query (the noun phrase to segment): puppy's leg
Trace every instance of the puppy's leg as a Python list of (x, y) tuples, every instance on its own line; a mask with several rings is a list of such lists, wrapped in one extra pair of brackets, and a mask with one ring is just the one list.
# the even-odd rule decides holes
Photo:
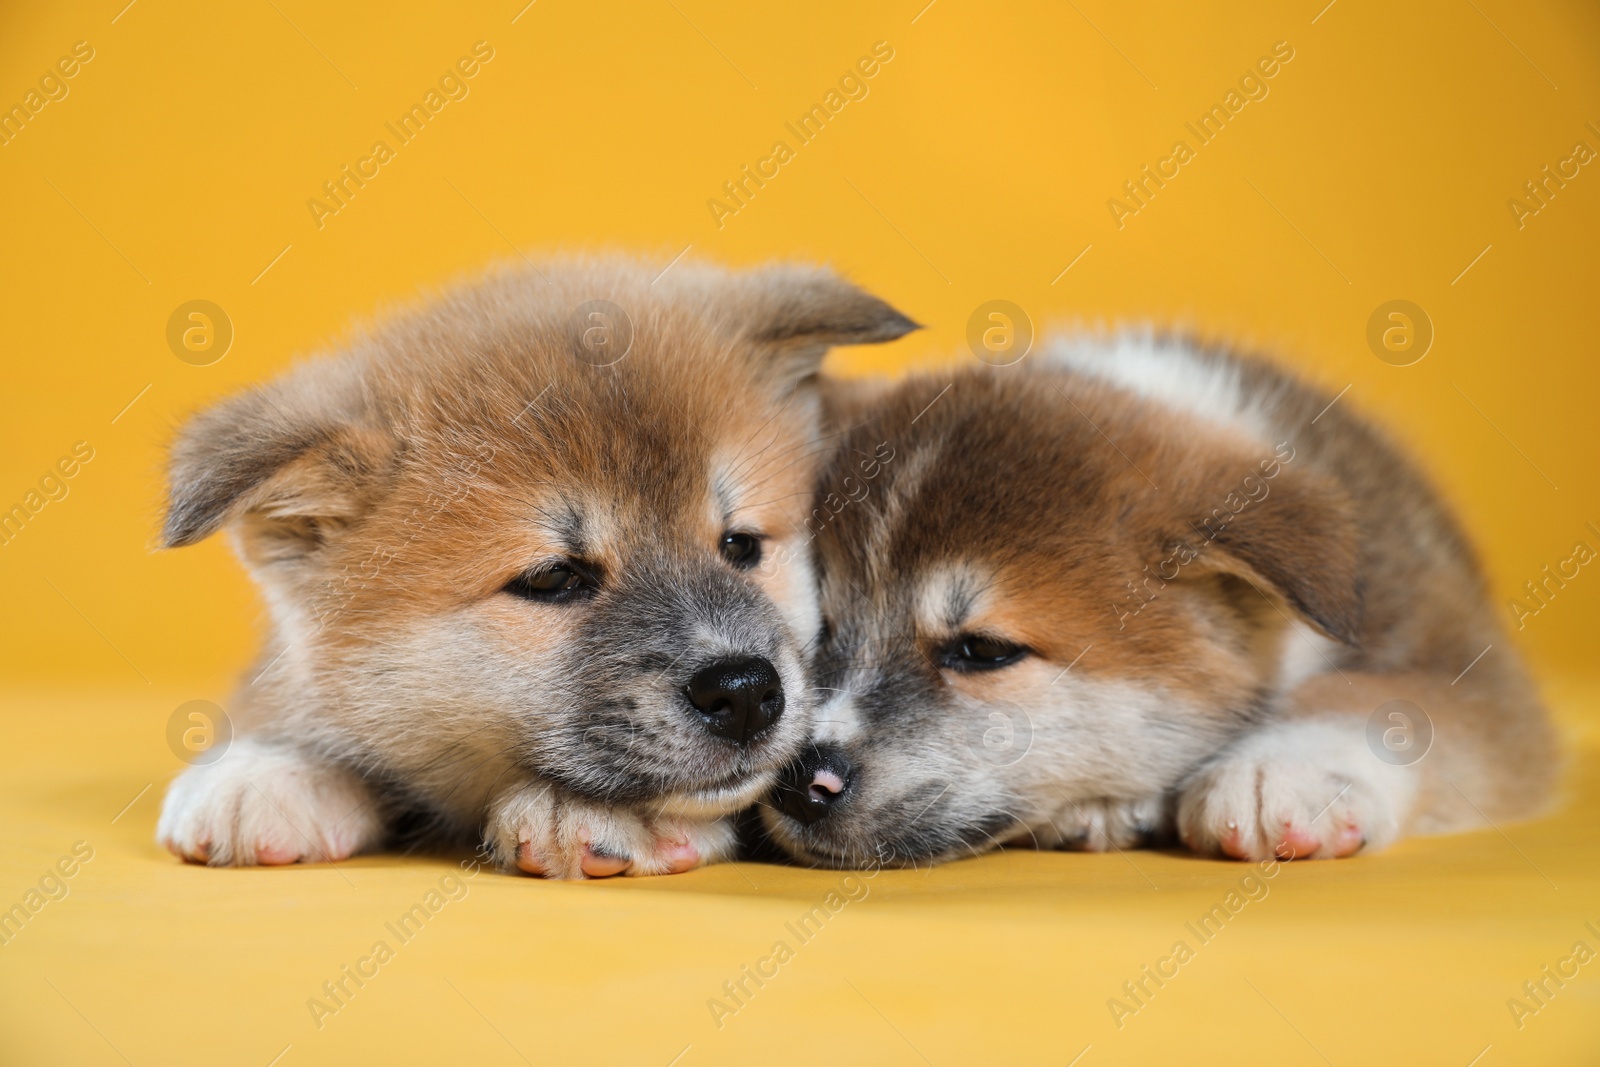
[(1040, 848), (1047, 848), (1096, 852), (1137, 847), (1151, 840), (1170, 835), (1170, 823), (1164, 799), (1160, 795), (1137, 799), (1102, 797), (1074, 800), (1066, 799), (1047, 824), (1030, 828), (1030, 832), (1013, 839), (1008, 845), (1035, 845)]
[[(1287, 696), (1281, 717), (1244, 735), (1203, 767), (1183, 788), (1178, 814), (1179, 835), (1191, 849), (1243, 859), (1336, 858), (1383, 848), (1407, 832), (1440, 832), (1484, 826), (1484, 821), (1533, 815), (1546, 800), (1556, 761), (1553, 739), (1536, 700), (1516, 678), (1493, 681), (1476, 690), (1451, 686), (1449, 679), (1428, 675), (1330, 674), (1311, 679)], [(1382, 759), (1382, 743), (1369, 736), (1369, 720), (1377, 709), (1396, 699), (1412, 702), (1426, 714), (1426, 721), (1381, 720), (1379, 729), (1411, 730), (1420, 739), (1431, 723), (1431, 746), (1416, 758)]]
[(1398, 837), (1414, 806), (1421, 772), (1413, 767), (1389, 767), (1367, 752), (1363, 718), (1331, 715), (1274, 722), (1246, 735), (1209, 763), (1184, 789), (1179, 806), (1179, 835), (1194, 851), (1249, 860), (1335, 858), (1384, 847)]
[(501, 868), (558, 879), (677, 873), (730, 857), (736, 845), (733, 821), (728, 818), (702, 820), (668, 817), (590, 802), (549, 783), (533, 782), (502, 794), (491, 804), (485, 839)]
[(273, 865), (342, 860), (380, 841), (384, 827), (370, 791), (357, 775), (293, 746), (243, 736), (216, 763), (188, 768), (170, 785), (158, 825), (157, 840), (182, 859), (217, 866)]

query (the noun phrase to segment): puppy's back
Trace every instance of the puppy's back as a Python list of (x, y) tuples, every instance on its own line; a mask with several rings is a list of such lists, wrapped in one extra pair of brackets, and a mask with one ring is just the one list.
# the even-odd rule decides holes
[(1265, 450), (1282, 441), (1295, 448), (1295, 464), (1327, 477), (1343, 490), (1356, 534), (1361, 620), (1353, 646), (1324, 644), (1307, 657), (1311, 675), (1326, 674), (1326, 693), (1347, 688), (1346, 673), (1409, 679), (1430, 697), (1440, 745), (1476, 752), (1475, 758), (1449, 761), (1459, 775), (1456, 786), (1435, 782), (1424, 792), (1415, 826), (1420, 830), (1457, 829), (1476, 816), (1460, 809), (1458, 790), (1466, 789), (1492, 812), (1522, 818), (1547, 806), (1560, 760), (1557, 741), (1537, 692), (1495, 611), (1476, 553), (1451, 510), (1416, 465), (1379, 429), (1360, 416), (1349, 397), (1315, 387), (1263, 360), (1146, 335), (1087, 342), (1063, 340), (1041, 362), (1119, 386), (1164, 407), (1255, 437)]
[[(1504, 640), (1475, 552), (1453, 514), (1417, 467), (1387, 435), (1358, 415), (1348, 397), (1318, 388), (1265, 360), (1151, 335), (1127, 335), (1105, 340), (1059, 340), (1041, 362), (1123, 388), (1151, 402), (1258, 440), (1265, 456), (1281, 441), (1294, 448), (1294, 464), (1326, 475), (1346, 491), (1358, 534), (1363, 607), (1358, 646), (1349, 661), (1369, 670), (1421, 669), (1457, 672), (1487, 646)], [(1521, 679), (1512, 656), (1500, 663)]]

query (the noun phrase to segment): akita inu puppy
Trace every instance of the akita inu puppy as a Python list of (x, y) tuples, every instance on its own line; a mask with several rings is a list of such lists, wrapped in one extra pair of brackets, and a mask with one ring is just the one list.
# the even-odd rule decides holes
[[(1003, 842), (1105, 850), (1175, 833), (1194, 850), (1240, 858), (1341, 857), (1386, 846), (1403, 834), (1455, 830), (1535, 814), (1550, 795), (1557, 754), (1544, 712), (1493, 609), (1469, 543), (1424, 477), (1352, 408), (1266, 364), (1170, 341), (1131, 337), (1112, 342), (1062, 343), (1027, 365), (912, 379), (874, 399), (838, 403), (842, 447), (819, 483), (829, 506), (817, 535), (824, 621), (815, 675), (822, 694), (811, 748), (784, 776), (762, 819), (774, 840), (804, 862), (843, 866), (959, 856)], [(858, 457), (893, 454), (867, 478)]]
[[(807, 736), (809, 694), (796, 635), (814, 635), (818, 616), (803, 527), (820, 447), (815, 374), (828, 345), (890, 341), (915, 327), (905, 316), (823, 270), (783, 267), (734, 274), (680, 263), (668, 271), (612, 260), (496, 273), (357, 340), (340, 356), (314, 361), (195, 418), (173, 448), (166, 545), (189, 545), (224, 527), (267, 601), (272, 626), (261, 659), (229, 709), (238, 735), (220, 760), (186, 769), (167, 793), (158, 839), (183, 858), (221, 866), (337, 860), (381, 844), (397, 822), (488, 845), (501, 865), (559, 878), (677, 871), (727, 855), (734, 841), (726, 816), (761, 794)], [(756, 566), (774, 551), (789, 560), (782, 569)]]

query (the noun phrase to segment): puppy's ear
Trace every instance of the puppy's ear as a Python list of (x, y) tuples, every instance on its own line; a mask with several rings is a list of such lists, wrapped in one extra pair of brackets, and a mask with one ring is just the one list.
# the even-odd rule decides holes
[(837, 345), (875, 344), (896, 340), (921, 326), (885, 302), (846, 281), (828, 269), (789, 266), (768, 268), (747, 277), (742, 314), (744, 336), (773, 354), (771, 366), (776, 376), (789, 385), (815, 376), (829, 347)]
[(1359, 643), (1363, 603), (1359, 574), (1359, 542), (1353, 506), (1348, 497), (1331, 481), (1279, 466), (1280, 474), (1270, 479), (1255, 471), (1217, 500), (1211, 510), (1190, 521), (1183, 543), (1194, 552), (1193, 572), (1231, 575), (1280, 600), (1329, 637), (1351, 646)]
[(313, 365), (285, 381), (237, 396), (191, 419), (173, 446), (169, 466), (169, 502), (162, 535), (166, 548), (196, 543), (225, 525), (238, 523), (248, 558), (260, 562), (302, 556), (319, 546), (329, 535), (366, 512), (380, 475), (390, 465), (394, 451), (393, 437), (373, 426), (361, 408), (361, 387), (347, 366)]

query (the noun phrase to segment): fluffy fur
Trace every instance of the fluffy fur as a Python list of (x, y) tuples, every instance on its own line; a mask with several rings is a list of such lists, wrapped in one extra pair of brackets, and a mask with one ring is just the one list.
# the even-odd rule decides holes
[[(615, 259), (495, 272), (357, 339), (342, 354), (313, 361), (194, 418), (173, 448), (165, 543), (185, 546), (223, 528), (267, 601), (271, 627), (261, 658), (229, 707), (240, 739), (218, 762), (185, 770), (169, 791), (157, 833), (175, 854), (216, 865), (334, 860), (381, 845), (401, 822), (450, 839), (483, 841), (503, 866), (556, 877), (676, 871), (726, 855), (734, 835), (723, 817), (757, 797), (807, 736), (808, 692), (796, 636), (815, 632), (814, 582), (802, 527), (819, 448), (815, 373), (829, 344), (889, 341), (915, 324), (825, 270), (784, 266), (737, 274), (685, 263), (667, 270)], [(750, 655), (771, 661), (787, 698), (787, 711), (760, 736), (739, 745), (705, 730), (685, 696), (685, 681), (707, 664)], [(536, 602), (506, 591), (517, 576), (576, 560), (593, 583), (567, 603)], [(727, 533), (750, 534), (786, 565), (740, 569), (718, 552)], [(593, 300), (609, 301), (625, 314), (591, 313)]]
[[(820, 480), (824, 519), (817, 532), (824, 627), (816, 670), (823, 693), (811, 746), (762, 813), (772, 839), (803, 862), (842, 866), (949, 858), (1008, 842), (1105, 850), (1176, 835), (1194, 850), (1242, 858), (1343, 856), (1384, 847), (1406, 833), (1440, 832), (1530, 815), (1548, 801), (1557, 754), (1545, 714), (1492, 608), (1470, 545), (1425, 479), (1351, 407), (1265, 363), (1166, 339), (1135, 337), (1060, 342), (1022, 366), (913, 378), (888, 392), (832, 386), (833, 415), (845, 429), (838, 458)], [(1415, 761), (1380, 759), (1367, 731), (1373, 714), (1396, 699), (1419, 706), (1433, 727), (1431, 749)], [(950, 653), (975, 636), (1022, 652), (1015, 662), (982, 670)], [(1401, 704), (1409, 719), (1378, 718), (1420, 742), (1427, 725)], [(867, 479), (859, 456), (893, 454)]]

